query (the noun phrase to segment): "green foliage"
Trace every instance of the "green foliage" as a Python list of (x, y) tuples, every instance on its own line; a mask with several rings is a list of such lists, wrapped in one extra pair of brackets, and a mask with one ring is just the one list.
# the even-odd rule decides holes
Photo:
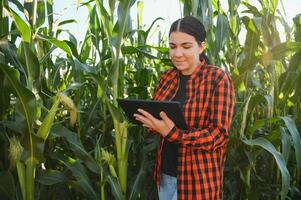
[[(126, 0), (102, 1), (104, 0), (76, 1), (78, 7), (85, 7), (89, 13), (86, 35), (82, 43), (78, 42), (73, 34), (63, 29), (64, 24), (77, 23), (73, 18), (56, 22), (59, 28), (53, 29), (53, 0), (25, 0), (24, 4), (14, 0), (0, 0), (0, 89), (2, 93), (0, 100), (0, 196), (7, 199), (157, 199), (156, 187), (151, 177), (155, 158), (155, 150), (158, 144), (157, 137), (146, 132), (143, 128), (129, 124), (118, 105), (116, 99), (125, 97), (149, 99), (161, 73), (171, 65), (168, 55), (167, 41), (159, 36), (157, 45), (148, 45), (148, 38), (152, 30), (161, 18), (156, 18), (149, 27), (143, 29), (143, 1)], [(206, 53), (212, 63), (225, 69), (232, 76), (236, 94), (235, 115), (233, 120), (225, 170), (224, 199), (301, 199), (301, 141), (300, 137), (301, 111), (301, 14), (294, 17), (294, 27), (289, 27), (285, 20), (280, 14), (280, 0), (261, 0), (259, 9), (247, 1), (228, 1), (229, 9), (223, 10), (219, 1), (181, 0), (184, 15), (194, 15), (203, 22), (207, 31), (207, 44)], [(8, 156), (12, 151), (10, 145), (15, 140), (21, 142), (20, 155), (13, 160)], [(137, 25), (133, 25), (129, 14), (133, 6), (137, 6)], [(277, 27), (277, 21), (284, 27), (286, 39), (282, 42)], [(64, 40), (57, 39), (63, 31), (69, 34), (69, 39)], [(242, 32), (247, 34), (241, 39)], [(55, 55), (54, 49), (60, 53)]]

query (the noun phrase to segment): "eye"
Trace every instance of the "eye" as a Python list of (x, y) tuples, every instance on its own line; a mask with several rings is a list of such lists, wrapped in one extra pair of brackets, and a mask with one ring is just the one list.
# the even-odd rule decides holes
[(186, 49), (190, 49), (191, 47), (191, 45), (183, 45), (183, 48)]
[(169, 45), (170, 50), (171, 49), (175, 49), (176, 47), (177, 46), (170, 44), (172, 45)]

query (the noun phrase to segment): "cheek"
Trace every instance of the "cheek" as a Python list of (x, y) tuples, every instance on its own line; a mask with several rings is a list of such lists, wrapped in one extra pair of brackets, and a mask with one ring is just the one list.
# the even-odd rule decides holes
[(173, 57), (175, 52), (174, 50), (170, 49), (169, 52), (169, 57)]
[(190, 54), (186, 56), (188, 56), (192, 59), (194, 60), (198, 59), (199, 55), (200, 54), (196, 51), (192, 51), (188, 53)]

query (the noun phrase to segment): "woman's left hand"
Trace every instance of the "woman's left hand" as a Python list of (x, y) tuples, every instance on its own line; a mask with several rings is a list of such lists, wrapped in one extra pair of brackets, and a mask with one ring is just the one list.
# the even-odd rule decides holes
[(134, 114), (135, 119), (141, 122), (142, 122), (143, 126), (152, 129), (157, 132), (161, 134), (164, 137), (168, 134), (175, 125), (173, 121), (167, 116), (165, 112), (160, 112), (160, 115), (161, 119), (158, 119), (154, 117), (148, 112), (142, 109), (138, 109), (139, 114), (137, 113)]

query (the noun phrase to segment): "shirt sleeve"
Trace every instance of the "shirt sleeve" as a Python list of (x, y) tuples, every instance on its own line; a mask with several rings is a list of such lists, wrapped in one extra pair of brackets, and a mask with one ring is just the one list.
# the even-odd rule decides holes
[(223, 146), (229, 142), (229, 131), (232, 120), (233, 113), (234, 107), (234, 92), (233, 85), (230, 78), (226, 75), (219, 81), (217, 86), (214, 91), (209, 105), (210, 105), (209, 109), (210, 111), (209, 115), (210, 121), (209, 126), (201, 129), (183, 130), (175, 127), (171, 130), (165, 138), (170, 141), (175, 142), (181, 143), (184, 145), (190, 146), (208, 151), (213, 151)]

